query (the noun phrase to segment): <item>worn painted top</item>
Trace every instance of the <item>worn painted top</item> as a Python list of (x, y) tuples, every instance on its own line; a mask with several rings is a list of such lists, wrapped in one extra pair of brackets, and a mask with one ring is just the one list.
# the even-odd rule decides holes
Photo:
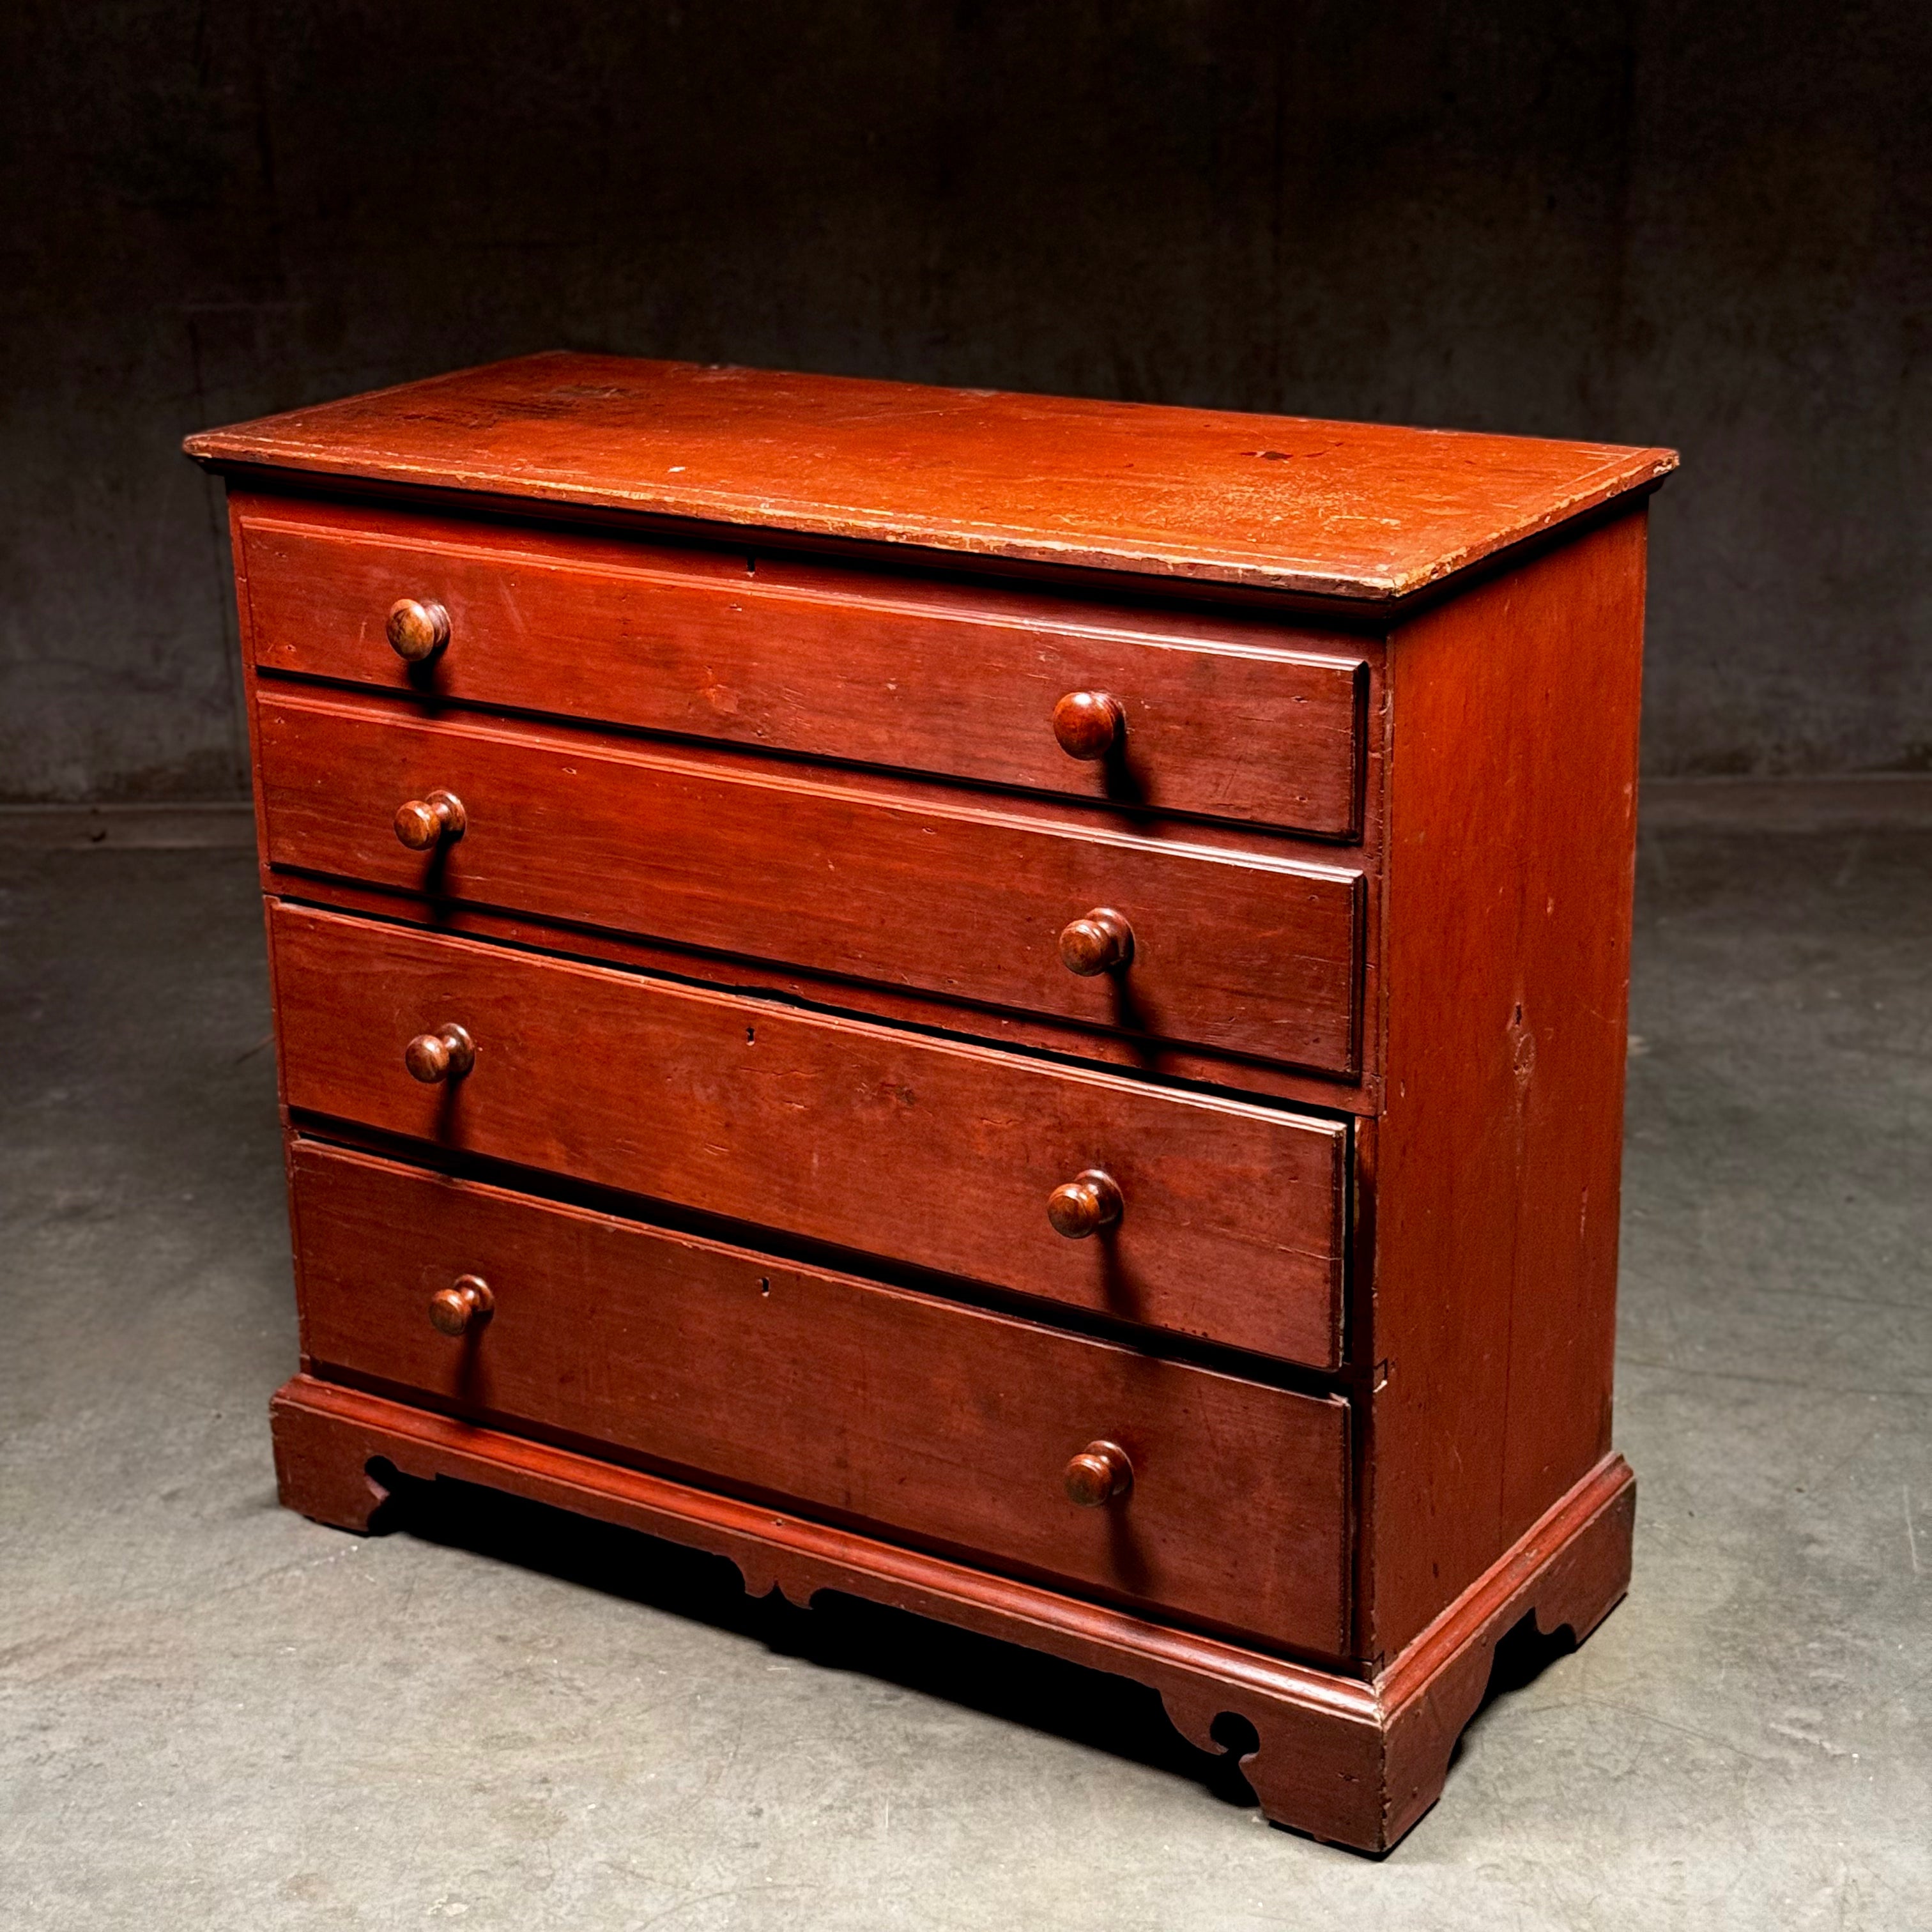
[(188, 453), (214, 466), (251, 466), (1054, 563), (1236, 584), (1304, 595), (1381, 601), (1408, 596), (1499, 549), (1659, 480), (1677, 464), (1672, 451), (1018, 394), (553, 351), (191, 436)]

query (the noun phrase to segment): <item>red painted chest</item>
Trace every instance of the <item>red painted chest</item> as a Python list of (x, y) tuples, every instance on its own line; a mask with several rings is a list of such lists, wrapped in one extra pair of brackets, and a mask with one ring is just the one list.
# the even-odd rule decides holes
[(273, 1407), (284, 1499), (323, 1521), (364, 1528), (382, 1495), (370, 1465), (490, 1484), (724, 1553), (756, 1590), (848, 1590), (1144, 1680), (1198, 1742), (1230, 1711), (1260, 1738), (1245, 1768), (1270, 1817), (1365, 1849), (1392, 1844), (1435, 1798), (1500, 1635), (1526, 1613), (1586, 1633), (1627, 1585), (1633, 1490), (1609, 1426), (1646, 500), (1670, 453), (556, 355), (528, 358), (191, 438), (189, 451), (229, 480), (292, 1192), (303, 1361)]

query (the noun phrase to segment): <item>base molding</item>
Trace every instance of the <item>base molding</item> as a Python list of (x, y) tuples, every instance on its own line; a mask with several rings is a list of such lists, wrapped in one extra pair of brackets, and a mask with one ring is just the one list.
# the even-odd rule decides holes
[(1220, 1751), (1212, 1728), (1223, 1712), (1245, 1718), (1260, 1742), (1240, 1763), (1268, 1819), (1319, 1838), (1372, 1853), (1392, 1847), (1440, 1796), (1455, 1742), (1481, 1702), (1497, 1641), (1528, 1614), (1545, 1635), (1568, 1626), (1580, 1642), (1628, 1588), (1635, 1480), (1620, 1455), (1607, 1456), (1372, 1682), (1343, 1677), (872, 1538), (298, 1375), (275, 1395), (270, 1409), (280, 1498), (286, 1506), (332, 1526), (364, 1533), (386, 1493), (368, 1469), (379, 1458), (414, 1478), (446, 1477), (512, 1493), (729, 1558), (754, 1596), (778, 1589), (801, 1608), (827, 1588), (928, 1617), (1150, 1685), (1183, 1734), (1204, 1751)]

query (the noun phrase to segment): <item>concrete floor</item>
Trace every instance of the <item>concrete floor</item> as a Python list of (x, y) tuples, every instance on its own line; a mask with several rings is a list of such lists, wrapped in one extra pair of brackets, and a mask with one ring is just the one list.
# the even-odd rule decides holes
[(1927, 1928), (1932, 1916), (1932, 832), (1845, 826), (1748, 837), (1696, 826), (1645, 838), (1632, 1051), (1618, 1437), (1641, 1478), (1634, 1592), (1587, 1646), (1489, 1706), (1470, 1731), (1442, 1804), (1380, 1864), (1265, 1828), (1227, 1774), (1180, 1744), (1150, 1697), (1116, 1682), (855, 1607), (805, 1615), (748, 1601), (716, 1564), (532, 1508), (409, 1502), (402, 1533), (367, 1543), (310, 1525), (275, 1506), (264, 1405), (296, 1351), (252, 860), (241, 851), (0, 850), (0, 1921), (9, 1928)]

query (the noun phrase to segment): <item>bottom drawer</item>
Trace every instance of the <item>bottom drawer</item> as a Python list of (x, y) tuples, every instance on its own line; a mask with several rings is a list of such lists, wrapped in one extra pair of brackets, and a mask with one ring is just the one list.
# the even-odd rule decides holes
[[(1125, 1602), (1330, 1657), (1347, 1648), (1349, 1414), (1345, 1402), (1290, 1392), (988, 1312), (298, 1139), (291, 1160), (304, 1354), (311, 1369), (417, 1390), (456, 1413), (601, 1442), (674, 1473), (775, 1498)], [(1070, 1498), (1067, 1466), (1091, 1444), (1117, 1444), (1132, 1473), (1111, 1499), (1083, 1508)], [(452, 1335), (466, 1298), (450, 1292), (466, 1275), (484, 1282), (490, 1306)], [(1084, 1472), (1104, 1478), (1104, 1455)]]

